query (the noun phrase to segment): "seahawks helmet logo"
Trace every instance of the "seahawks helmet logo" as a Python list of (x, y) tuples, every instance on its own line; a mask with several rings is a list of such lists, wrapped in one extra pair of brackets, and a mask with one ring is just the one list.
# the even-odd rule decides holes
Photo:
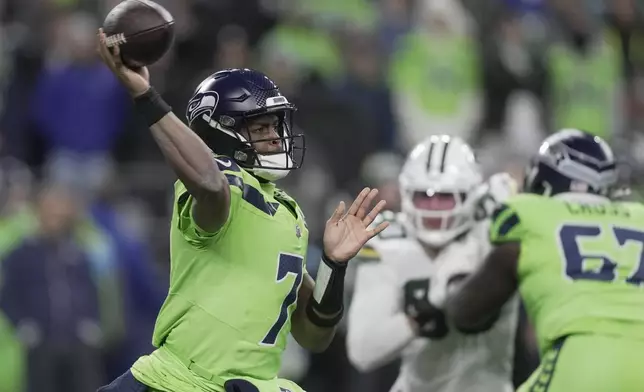
[(219, 100), (219, 96), (217, 92), (211, 91), (196, 94), (188, 104), (187, 112), (186, 116), (190, 124), (195, 119), (205, 114), (210, 118), (213, 114), (218, 104)]

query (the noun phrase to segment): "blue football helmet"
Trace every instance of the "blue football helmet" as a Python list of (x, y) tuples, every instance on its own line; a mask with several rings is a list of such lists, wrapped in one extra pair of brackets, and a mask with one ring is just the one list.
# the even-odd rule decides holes
[(618, 172), (615, 157), (609, 145), (601, 138), (577, 129), (563, 129), (547, 138), (540, 147), (538, 152), (526, 169), (523, 191), (548, 196), (568, 192), (591, 193), (610, 197), (618, 181)]
[[(292, 170), (301, 167), (304, 157), (304, 135), (292, 133), (292, 120), (296, 107), (288, 101), (286, 97), (282, 96), (277, 85), (263, 73), (249, 69), (226, 69), (213, 74), (200, 83), (188, 104), (186, 114), (189, 126), (216, 154), (230, 157), (257, 177), (269, 181), (273, 181), (284, 177)], [(240, 132), (252, 119), (269, 114), (276, 115), (279, 121), (276, 129), (278, 136), (274, 138), (258, 140), (249, 140)], [(282, 144), (281, 152), (269, 154), (260, 154), (253, 146), (255, 142), (277, 141)]]

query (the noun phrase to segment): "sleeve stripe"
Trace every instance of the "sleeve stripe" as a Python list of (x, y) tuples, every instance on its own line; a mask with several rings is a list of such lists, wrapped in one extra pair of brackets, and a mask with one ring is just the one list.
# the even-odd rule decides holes
[(515, 213), (513, 213), (503, 221), (499, 226), (498, 232), (498, 236), (501, 237), (507, 235), (513, 228), (517, 226), (520, 222), (518, 215)]
[(497, 220), (504, 212), (508, 210), (508, 206), (504, 204), (494, 210), (491, 220), (493, 223), (497, 221)]
[(238, 188), (241, 190), (243, 190), (245, 183), (244, 185), (243, 179), (239, 176), (232, 174), (225, 173), (225, 176), (229, 184), (230, 185)]
[(225, 174), (226, 178), (228, 181), (229, 185), (239, 188), (242, 192), (242, 199), (259, 210), (269, 215), (274, 216), (280, 203), (271, 203), (267, 202), (261, 192), (249, 185), (244, 183), (241, 177), (231, 174)]

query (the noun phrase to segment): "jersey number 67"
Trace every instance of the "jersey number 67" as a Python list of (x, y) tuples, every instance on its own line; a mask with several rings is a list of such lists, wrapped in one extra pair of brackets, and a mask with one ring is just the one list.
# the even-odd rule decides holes
[[(644, 232), (631, 229), (612, 226), (608, 228), (594, 225), (574, 225), (570, 224), (562, 226), (559, 232), (560, 245), (565, 261), (565, 272), (567, 276), (574, 280), (584, 279), (589, 280), (611, 282), (615, 280), (617, 276), (616, 270), (620, 264), (634, 264), (632, 271), (624, 281), (629, 284), (640, 285), (644, 282)], [(603, 254), (582, 254), (579, 243), (581, 241), (599, 241), (605, 231), (611, 231), (615, 242), (620, 248), (626, 246), (629, 242), (639, 245), (639, 260), (623, 260), (623, 257), (618, 258)], [(585, 261), (599, 260), (599, 267), (591, 269)], [(604, 248), (611, 249), (608, 246)]]

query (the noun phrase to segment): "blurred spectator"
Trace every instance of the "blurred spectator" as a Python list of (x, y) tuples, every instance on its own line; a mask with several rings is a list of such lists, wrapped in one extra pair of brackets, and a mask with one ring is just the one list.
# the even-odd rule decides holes
[[(497, 143), (517, 131), (512, 127), (519, 124), (507, 122), (516, 116), (508, 110), (516, 106), (511, 105), (515, 97), (530, 96), (537, 99), (538, 103), (528, 110), (536, 110), (537, 122), (529, 127), (550, 130), (550, 122), (548, 118), (548, 73), (544, 59), (549, 37), (546, 33), (548, 28), (543, 19), (543, 9), (521, 1), (509, 1), (513, 6), (495, 14), (494, 19), (496, 23), (491, 26), (482, 26), (486, 34), (479, 37), (479, 52), (481, 64), (480, 72), (483, 91), (483, 116), (471, 140), (476, 145), (481, 145)], [(521, 98), (518, 102), (528, 102)]]
[(375, 139), (375, 147), (382, 150), (394, 149), (397, 137), (397, 130), (393, 115), (391, 94), (386, 81), (386, 71), (384, 57), (378, 49), (376, 37), (361, 31), (346, 31), (342, 46), (343, 56), (346, 73), (332, 92), (337, 95), (338, 100), (342, 100), (362, 113), (364, 117), (373, 118), (375, 127), (373, 136)]
[(315, 75), (329, 81), (335, 80), (342, 72), (341, 56), (330, 33), (313, 26), (310, 19), (300, 14), (291, 11), (285, 13), (281, 22), (272, 30), (265, 35), (260, 44), (260, 53), (265, 57), (271, 52), (276, 52), (288, 59), (307, 75)]
[(548, 59), (552, 80), (553, 128), (575, 127), (583, 129), (608, 139), (623, 131), (625, 124), (623, 69), (618, 40), (616, 34), (603, 26), (592, 15), (588, 9), (574, 7), (568, 3), (563, 3), (559, 13), (563, 21), (561, 25), (561, 39), (550, 48)]
[(107, 175), (111, 159), (110, 154), (127, 118), (130, 103), (125, 91), (105, 66), (98, 61), (95, 51), (96, 20), (92, 16), (80, 13), (72, 13), (61, 17), (57, 22), (55, 38), (47, 59), (47, 63), (34, 90), (31, 104), (33, 124), (37, 137), (41, 137), (49, 154), (48, 176), (68, 183), (75, 182), (91, 190), (96, 188)]
[(25, 354), (22, 344), (15, 338), (16, 334), (14, 327), (1, 311), (0, 314), (0, 363), (2, 363), (2, 370), (0, 373), (0, 390), (4, 392), (24, 392), (27, 378), (25, 366), (26, 361)]
[(480, 116), (480, 94), (473, 43), (469, 34), (470, 24), (468, 19), (457, 3), (448, 1), (425, 2), (426, 5), (419, 10), (414, 30), (400, 42), (399, 50), (392, 57), (391, 80), (397, 118), (400, 128), (400, 145), (405, 151), (430, 134), (450, 134), (467, 138)]
[(351, 26), (363, 29), (372, 28), (376, 22), (377, 18), (377, 13), (372, 1), (366, 0), (345, 0), (307, 1), (296, 0), (296, 6), (299, 13), (310, 16), (314, 20), (316, 25), (331, 30)]
[(417, 6), (418, 0), (379, 0), (380, 10), (380, 19), (378, 27), (377, 26), (381, 45), (387, 59), (396, 49), (399, 39), (408, 33), (412, 25), (414, 12)]
[[(311, 71), (301, 65), (299, 60), (296, 56), (292, 56), (286, 51), (274, 46), (270, 42), (266, 41), (261, 43), (257, 52), (257, 67), (267, 74), (277, 83), (283, 95), (292, 100), (293, 95), (304, 93), (305, 87), (308, 87), (309, 82), (314, 78)], [(319, 83), (315, 83), (315, 88), (320, 87)]]
[[(223, 0), (219, 1), (203, 0), (193, 0), (182, 2), (166, 0), (171, 4), (170, 9), (179, 11), (175, 18), (181, 17), (180, 32), (173, 47), (173, 60), (167, 74), (174, 76), (166, 79), (165, 97), (181, 117), (185, 110), (185, 106), (197, 86), (196, 84), (209, 74), (213, 73), (217, 70), (213, 61), (213, 55), (219, 51), (219, 47), (228, 36), (225, 31), (220, 35), (221, 29), (226, 29), (230, 26), (240, 26), (243, 30), (244, 40), (253, 48), (263, 35), (272, 28), (275, 22), (272, 15), (261, 4), (262, 0), (247, 0), (243, 1)], [(238, 33), (234, 31), (233, 37)]]
[(232, 68), (242, 68), (250, 66), (251, 55), (247, 33), (241, 26), (229, 24), (221, 27), (216, 36), (215, 42), (214, 51), (210, 53), (200, 53), (207, 58), (200, 67), (193, 64), (189, 65), (182, 61), (177, 64), (175, 58), (175, 66), (188, 68), (182, 69), (170, 69), (170, 72), (176, 71), (185, 72), (184, 78), (166, 81), (166, 95), (170, 95), (170, 100), (176, 105), (179, 110), (179, 115), (183, 114), (185, 102), (190, 98), (198, 84), (209, 75), (221, 69)]
[[(108, 380), (115, 379), (127, 370), (140, 356), (148, 354), (152, 351), (151, 337), (156, 317), (167, 293), (166, 276), (162, 277), (160, 269), (152, 261), (152, 252), (142, 227), (132, 222), (137, 217), (129, 215), (127, 210), (121, 211), (118, 204), (116, 188), (112, 182), (104, 185), (96, 200), (92, 202), (89, 212), (93, 221), (104, 232), (115, 252), (114, 267), (118, 272), (122, 293), (125, 336), (106, 352), (106, 368)], [(130, 214), (135, 215), (134, 210)]]
[(524, 167), (547, 133), (542, 115), (543, 111), (543, 102), (531, 93), (524, 90), (519, 90), (508, 95), (504, 111), (505, 115), (498, 133), (487, 132), (479, 142), (477, 156), (480, 161), (487, 176), (497, 172), (522, 173)]
[(85, 219), (73, 192), (59, 186), (47, 186), (39, 197), (35, 210), (38, 221), (37, 230), (12, 251), (1, 264), (3, 281), (0, 291), (0, 308), (16, 330), (16, 337), (27, 351), (27, 391), (85, 391), (94, 390), (104, 382), (103, 350), (109, 348), (120, 339), (122, 334), (119, 287), (114, 266), (114, 255), (109, 250), (109, 242)]
[(636, 178), (644, 165), (644, 156), (641, 152), (644, 140), (641, 130), (644, 123), (644, 96), (642, 87), (644, 79), (644, 58), (642, 50), (644, 38), (644, 27), (641, 9), (641, 3), (633, 0), (615, 0), (610, 3), (605, 16), (607, 24), (612, 28), (619, 37), (621, 53), (625, 74), (626, 89), (625, 108), (626, 122), (623, 133), (615, 139), (618, 148), (628, 165), (627, 171)]
[(16, 244), (35, 229), (35, 221), (28, 205), (31, 195), (33, 184), (32, 174), (27, 166), (14, 158), (8, 157), (0, 159), (0, 264), (3, 256), (11, 251)]
[[(331, 86), (342, 81), (340, 77), (327, 80), (318, 78), (319, 74), (298, 62), (298, 58), (271, 46), (260, 46), (259, 51), (259, 59), (260, 69), (270, 75), (280, 87), (280, 91), (299, 108), (295, 116), (295, 122), (307, 137), (307, 157), (305, 166), (309, 165), (312, 149), (319, 160), (325, 161), (323, 166), (330, 172), (332, 184), (342, 189), (354, 189), (360, 185), (356, 183), (360, 164), (367, 155), (376, 149), (382, 137), (377, 134), (380, 129), (377, 124), (380, 114), (374, 116), (375, 108), (368, 107), (370, 101), (361, 100), (370, 87), (378, 92), (379, 86), (364, 86), (365, 91), (356, 93), (354, 97), (345, 97), (338, 93), (334, 94)], [(371, 73), (363, 77), (367, 80), (374, 80)], [(329, 41), (334, 51), (338, 49), (333, 41)], [(335, 159), (326, 159), (331, 153)], [(301, 44), (306, 45), (305, 40)]]
[[(21, 240), (35, 230), (36, 222), (27, 205), (29, 199), (32, 183), (32, 177), (28, 168), (23, 164), (13, 158), (2, 158), (0, 162), (0, 289), (5, 278), (2, 274), (3, 269), (1, 265), (5, 255), (12, 252), (15, 247), (20, 245)], [(24, 392), (26, 378), (25, 355), (22, 345), (16, 338), (16, 332), (12, 324), (0, 309), (0, 362), (2, 366), (0, 373), (0, 391), (7, 392)]]
[(218, 44), (213, 63), (214, 63), (213, 70), (232, 68), (244, 68), (249, 66), (250, 56), (250, 49), (247, 35), (244, 29), (236, 25), (227, 25), (222, 28), (217, 37)]

